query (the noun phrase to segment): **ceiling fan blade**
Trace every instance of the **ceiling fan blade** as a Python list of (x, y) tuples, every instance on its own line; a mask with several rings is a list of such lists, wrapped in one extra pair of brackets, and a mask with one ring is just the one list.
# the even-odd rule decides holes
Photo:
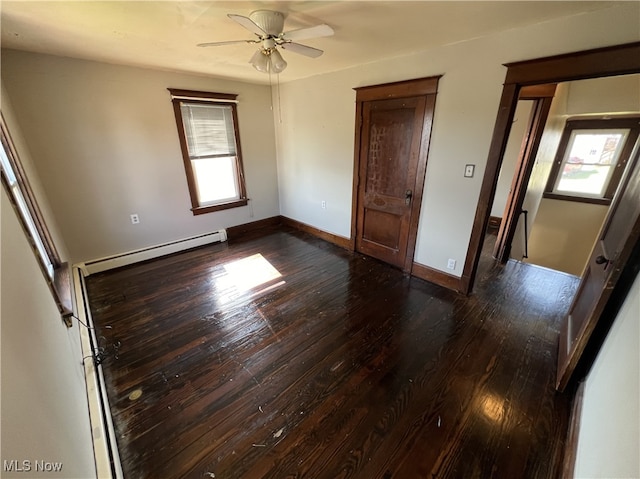
[(323, 51), (315, 48), (300, 44), (291, 42), (283, 43), (281, 46), (283, 49), (309, 57), (316, 58), (322, 55)]
[(198, 47), (202, 47), (217, 46), (229, 45), (243, 43), (261, 43), (257, 40), (239, 40), (235, 41), (231, 41), (211, 42), (197, 44)]
[(248, 30), (259, 36), (263, 36), (268, 35), (265, 31), (249, 18), (241, 15), (235, 14), (228, 14), (227, 16), (231, 19), (235, 21)]
[(313, 27), (304, 28), (283, 33), (282, 38), (285, 40), (295, 41), (308, 39), (313, 38), (323, 37), (330, 36), (334, 34), (334, 30), (330, 26), (325, 24), (321, 24)]

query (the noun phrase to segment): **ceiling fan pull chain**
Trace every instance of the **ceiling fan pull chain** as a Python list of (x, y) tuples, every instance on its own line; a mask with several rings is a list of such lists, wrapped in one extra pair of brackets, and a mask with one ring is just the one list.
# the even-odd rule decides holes
[(279, 74), (277, 74), (277, 101), (278, 113), (279, 123), (282, 124), (282, 115), (281, 104), (280, 87)]
[(269, 76), (270, 96), (270, 102), (272, 114), (274, 114), (274, 109), (273, 92), (274, 94), (273, 87), (272, 76), (271, 72), (271, 68), (270, 67), (268, 72)]

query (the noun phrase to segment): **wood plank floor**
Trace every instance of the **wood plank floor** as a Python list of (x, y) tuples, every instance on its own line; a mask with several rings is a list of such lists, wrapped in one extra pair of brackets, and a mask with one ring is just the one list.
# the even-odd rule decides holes
[[(516, 262), (501, 266), (483, 258), (475, 293), (468, 298), (411, 277), (373, 259), (351, 253), (301, 232), (284, 229), (260, 237), (210, 246), (86, 278), (90, 306), (103, 346), (120, 341), (119, 354), (103, 363), (125, 477), (129, 479), (148, 478), (382, 478), (557, 478), (563, 455), (571, 396), (553, 391), (558, 327), (578, 283), (575, 277)], [(265, 271), (260, 270), (260, 254), (268, 262)], [(128, 397), (138, 389), (143, 393), (137, 400)], [(248, 262), (249, 273), (240, 269)]]

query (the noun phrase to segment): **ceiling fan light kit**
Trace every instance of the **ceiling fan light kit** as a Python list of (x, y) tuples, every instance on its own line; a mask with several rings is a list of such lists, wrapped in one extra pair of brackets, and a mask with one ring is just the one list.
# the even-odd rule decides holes
[(282, 72), (287, 66), (287, 62), (284, 60), (279, 51), (274, 49), (269, 56), (271, 69), (272, 72), (278, 74)]
[(256, 51), (251, 58), (249, 62), (256, 70), (265, 73), (269, 73), (269, 56), (265, 54), (262, 50), (256, 50)]
[(270, 51), (258, 49), (254, 54), (249, 62), (257, 71), (264, 73), (270, 73), (268, 72), (279, 74), (287, 67), (287, 63), (278, 51), (274, 49)]
[(244, 43), (260, 44), (258, 50), (254, 53), (249, 62), (256, 70), (265, 73), (280, 73), (287, 67), (287, 63), (279, 52), (278, 47), (307, 57), (316, 58), (322, 55), (323, 51), (318, 49), (294, 42), (296, 40), (330, 36), (334, 33), (333, 29), (327, 25), (323, 24), (312, 27), (304, 28), (288, 32), (283, 32), (285, 15), (281, 12), (266, 10), (258, 10), (253, 12), (247, 17), (231, 13), (227, 16), (256, 35), (256, 39), (202, 43), (197, 45), (202, 47), (227, 45), (231, 44)]

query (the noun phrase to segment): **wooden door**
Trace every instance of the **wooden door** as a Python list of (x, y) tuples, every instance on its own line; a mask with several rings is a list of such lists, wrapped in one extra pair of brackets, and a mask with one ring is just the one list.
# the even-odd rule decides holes
[(582, 278), (573, 302), (562, 326), (559, 341), (558, 364), (556, 387), (561, 391), (565, 388), (590, 338), (621, 273), (640, 237), (640, 148), (636, 147), (635, 153), (612, 204)]
[(411, 272), (422, 196), (437, 87), (439, 76), (387, 84), (356, 88), (356, 142), (354, 168), (354, 198), (352, 224), (353, 247), (358, 251), (377, 258)]
[(415, 97), (400, 99), (369, 101), (363, 104), (363, 120), (361, 150), (360, 176), (363, 180), (360, 186), (359, 197), (357, 250), (361, 252), (400, 267), (404, 267), (408, 244), (412, 208), (424, 118), (426, 97)]

